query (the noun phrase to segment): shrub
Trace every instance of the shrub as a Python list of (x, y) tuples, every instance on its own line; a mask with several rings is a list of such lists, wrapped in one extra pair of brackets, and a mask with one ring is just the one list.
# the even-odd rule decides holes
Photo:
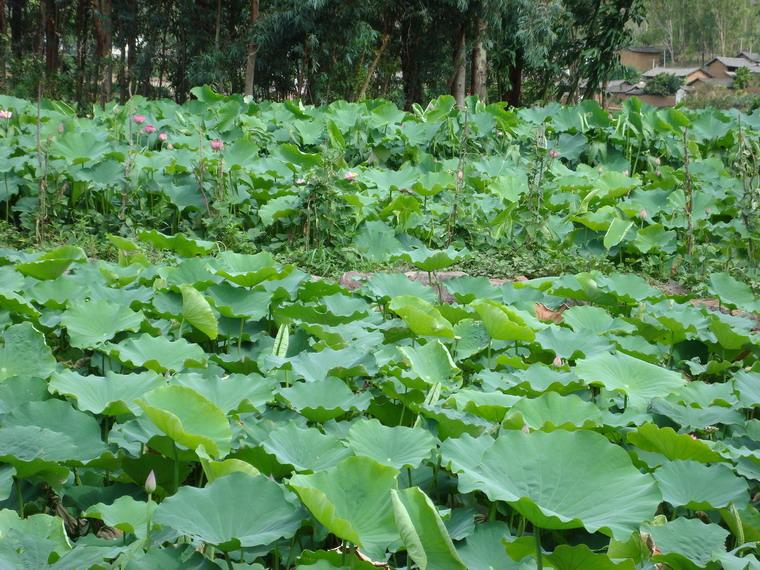
[(674, 95), (683, 84), (683, 80), (675, 75), (664, 73), (660, 73), (649, 80), (644, 88), (644, 92), (650, 95), (665, 96)]

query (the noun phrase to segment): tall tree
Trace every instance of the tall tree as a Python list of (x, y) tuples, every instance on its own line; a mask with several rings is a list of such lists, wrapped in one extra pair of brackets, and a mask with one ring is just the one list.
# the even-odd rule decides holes
[(96, 48), (96, 61), (98, 88), (98, 101), (102, 108), (111, 99), (113, 66), (112, 61), (112, 7), (111, 0), (92, 0), (92, 4), (95, 28)]
[(256, 58), (258, 49), (258, 45), (255, 39), (254, 34), (255, 28), (259, 18), (259, 0), (250, 0), (250, 25), (248, 31), (248, 38), (246, 59), (245, 80), (245, 88), (244, 93), (249, 96), (253, 95), (255, 72)]

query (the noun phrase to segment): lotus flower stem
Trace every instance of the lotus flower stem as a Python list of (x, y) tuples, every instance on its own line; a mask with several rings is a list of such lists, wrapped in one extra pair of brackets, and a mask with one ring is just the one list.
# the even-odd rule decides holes
[(174, 457), (173, 470), (173, 479), (175, 492), (179, 489), (179, 466), (178, 451), (177, 447), (176, 442), (173, 442), (173, 453)]
[(543, 566), (542, 553), (541, 543), (540, 528), (534, 525), (534, 534), (536, 545), (536, 564), (537, 570), (543, 570)]
[(24, 518), (24, 501), (23, 494), (21, 489), (20, 478), (14, 477), (16, 491), (18, 503), (19, 514), (20, 518)]

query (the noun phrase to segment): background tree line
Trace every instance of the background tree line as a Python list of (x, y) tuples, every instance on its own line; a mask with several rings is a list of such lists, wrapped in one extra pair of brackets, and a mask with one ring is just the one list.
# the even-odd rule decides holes
[(733, 56), (742, 50), (760, 52), (760, 0), (644, 0), (647, 18), (641, 21), (635, 32), (635, 40), (642, 45), (656, 45), (665, 48), (668, 66), (674, 62), (703, 64), (715, 55)]
[(126, 99), (132, 94), (185, 100), (194, 84), (210, 84), (223, 93), (241, 92), (263, 98), (301, 97), (306, 102), (384, 97), (406, 107), (448, 91), (461, 101), (469, 93), (517, 104), (563, 97), (572, 100), (592, 93), (615, 70), (617, 48), (629, 41), (635, 24), (643, 22), (643, 0), (0, 0), (0, 91), (23, 97), (47, 96), (70, 100), (86, 111), (92, 103)]

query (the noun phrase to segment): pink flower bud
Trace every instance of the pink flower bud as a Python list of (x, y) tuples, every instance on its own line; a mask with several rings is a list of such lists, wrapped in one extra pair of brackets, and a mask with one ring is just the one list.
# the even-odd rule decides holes
[(624, 176), (629, 176), (629, 170), (626, 170), (623, 172)]
[(210, 142), (210, 144), (211, 148), (215, 151), (220, 151), (223, 149), (224, 145), (223, 141), (219, 139), (215, 139)]
[(158, 139), (163, 142), (167, 141), (168, 137), (167, 133), (163, 132), (162, 132), (158, 135)]
[(527, 434), (530, 433), (530, 429), (527, 423), (524, 423), (521, 429), (522, 432)]
[(59, 133), (64, 133), (65, 129), (65, 127), (63, 123), (59, 123), (57, 129)]
[(654, 163), (659, 166), (661, 164), (661, 160), (658, 156), (656, 159), (655, 157)]
[(170, 150), (174, 150), (174, 147), (172, 143), (170, 143), (167, 145), (167, 149)]
[(560, 367), (564, 365), (564, 362), (560, 355), (556, 355), (552, 363), (555, 367)]
[(464, 179), (464, 174), (462, 170), (458, 170), (457, 173), (457, 179), (460, 181)]
[(642, 208), (639, 213), (639, 218), (643, 219), (647, 219), (648, 217), (648, 213), (646, 209)]
[(554, 158), (558, 158), (560, 155), (560, 154), (556, 149), (553, 149), (549, 151), (549, 156), (554, 159)]
[(144, 486), (146, 493), (151, 494), (155, 492), (157, 484), (156, 482), (156, 478), (155, 474), (153, 470), (151, 470), (148, 475), (145, 481)]
[(147, 124), (143, 129), (143, 131), (147, 134), (151, 134), (155, 132), (156, 128), (152, 125), (151, 124)]
[(0, 110), (0, 119), (9, 120), (11, 119), (13, 114), (11, 111), (5, 110)]
[(358, 176), (358, 174), (352, 171), (349, 171), (344, 174), (344, 179), (350, 182), (355, 180)]
[(661, 177), (661, 171), (659, 170), (657, 170), (655, 174), (657, 177)]
[(134, 123), (139, 125), (145, 122), (146, 118), (144, 115), (137, 114), (132, 117), (132, 119)]
[(299, 178), (295, 181), (296, 185), (304, 185), (306, 182), (307, 181), (303, 178)]

